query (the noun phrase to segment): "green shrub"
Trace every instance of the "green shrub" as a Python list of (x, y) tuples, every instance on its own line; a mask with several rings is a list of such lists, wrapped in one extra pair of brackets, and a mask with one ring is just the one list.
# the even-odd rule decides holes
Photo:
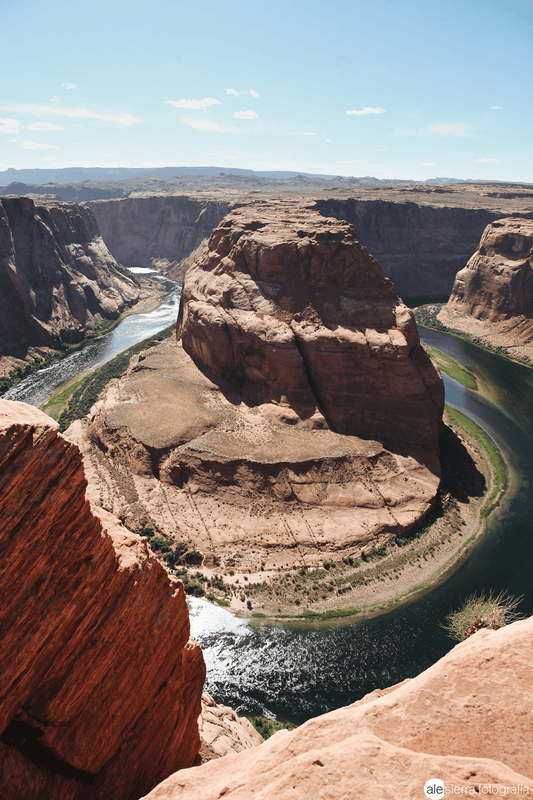
[(451, 613), (447, 617), (443, 627), (450, 637), (459, 641), (463, 641), (481, 628), (496, 630), (521, 617), (516, 609), (522, 598), (515, 598), (502, 591), (495, 595), (491, 590), (487, 597), (483, 592), (480, 596), (470, 595), (459, 610)]

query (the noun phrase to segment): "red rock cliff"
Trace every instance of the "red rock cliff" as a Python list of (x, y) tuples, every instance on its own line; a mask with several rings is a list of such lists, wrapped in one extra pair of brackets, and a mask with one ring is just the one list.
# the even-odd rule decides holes
[(378, 263), (358, 241), (350, 224), (325, 217), (296, 202), (273, 201), (236, 208), (212, 232), (207, 253), (186, 273), (177, 328), (185, 349), (219, 376), (240, 386), (252, 405), (268, 404), (290, 408), (303, 420), (316, 425), (321, 420), (336, 432), (403, 444), (436, 445), (444, 400), (442, 379), (421, 346), (412, 312), (404, 305)]
[(35, 201), (29, 198), (5, 197), (0, 200), (0, 353), (14, 354), (27, 345), (57, 346), (63, 342), (76, 342), (101, 319), (116, 319), (124, 308), (139, 297), (135, 281), (111, 256), (100, 235), (92, 212), (86, 208), (57, 201)]
[(516, 317), (533, 319), (533, 220), (511, 217), (496, 221), (487, 226), (476, 251), (465, 267), (457, 273), (452, 293), (448, 305), (451, 309), (470, 314), (476, 318), (496, 322)]
[(205, 670), (200, 646), (189, 638), (189, 619), (182, 583), (169, 577), (142, 539), (123, 528), (113, 516), (89, 503), (85, 495), (86, 483), (80, 450), (57, 433), (57, 425), (41, 412), (25, 404), (0, 400), (0, 798), (7, 800), (134, 800), (177, 769), (193, 765), (199, 748), (198, 719)]

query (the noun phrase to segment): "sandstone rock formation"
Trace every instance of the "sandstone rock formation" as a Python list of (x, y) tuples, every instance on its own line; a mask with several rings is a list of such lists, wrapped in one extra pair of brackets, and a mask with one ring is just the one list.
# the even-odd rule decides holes
[(202, 712), (199, 718), (199, 728), (201, 744), (200, 753), (202, 763), (234, 753), (241, 752), (256, 747), (264, 741), (262, 737), (246, 717), (239, 717), (232, 708), (217, 704), (209, 694), (202, 693)]
[(231, 569), (254, 572), (262, 580), (261, 564), (268, 570), (295, 564), (317, 566), (330, 557), (338, 559), (410, 529), (427, 514), (435, 500), (440, 473), (437, 451), (420, 447), (388, 449), (378, 442), (284, 423), (244, 404), (238, 393), (207, 378), (177, 344), (168, 342), (142, 354), (119, 384), (112, 384), (84, 421), (75, 423), (65, 433), (84, 450), (92, 497), (137, 528), (148, 521), (173, 540), (184, 541), (204, 554), (204, 563), (228, 573)]
[[(224, 201), (206, 200), (171, 194), (145, 194), (141, 192), (136, 196), (115, 200), (94, 201), (87, 204), (94, 214), (107, 247), (116, 259), (127, 266), (154, 266), (164, 271), (176, 265), (193, 251), (211, 232), (230, 208), (230, 203)], [(182, 278), (183, 274), (174, 277)]]
[(448, 327), (467, 334), (493, 347), (497, 347), (526, 360), (533, 361), (533, 220), (517, 217), (509, 217), (492, 223), (486, 227), (476, 251), (464, 268), (457, 273), (451, 297), (449, 301), (439, 314), (439, 320)]
[(481, 630), (417, 677), (385, 692), (374, 692), (353, 704), (308, 721), (296, 730), (278, 732), (259, 747), (173, 775), (147, 795), (146, 800), (166, 800), (172, 798), (212, 800), (228, 796), (237, 800), (267, 800), (273, 796), (284, 798), (349, 798), (355, 800), (402, 800), (424, 797), (423, 786), (431, 777), (444, 781), (446, 796), (530, 796), (533, 792), (533, 719), (531, 713), (531, 663), (533, 659), (533, 617), (497, 631)]
[(3, 800), (134, 800), (176, 769), (193, 765), (200, 745), (197, 722), (205, 670), (200, 646), (189, 637), (189, 620), (182, 583), (167, 574), (143, 540), (121, 526), (114, 517), (91, 504), (85, 497), (86, 481), (79, 449), (57, 433), (57, 424), (41, 412), (25, 404), (0, 400), (0, 794)]
[(28, 198), (5, 197), (0, 200), (0, 354), (17, 354), (29, 345), (59, 346), (63, 342), (76, 342), (100, 320), (117, 318), (123, 309), (135, 301), (139, 294), (135, 281), (112, 257), (103, 242), (90, 209), (56, 201), (34, 201)]
[(393, 284), (385, 277), (378, 262), (361, 246), (349, 224), (326, 218), (297, 203), (270, 202), (240, 207), (229, 213), (211, 235), (208, 252), (187, 272), (183, 288), (177, 332), (186, 350), (218, 376), (239, 387), (252, 406), (259, 406), (265, 415), (312, 427), (328, 427), (339, 433), (374, 438), (384, 442), (435, 447), (444, 403), (443, 381), (420, 344), (413, 313), (397, 298)]
[(452, 293), (449, 302), (450, 307), (470, 314), (476, 318), (485, 318), (492, 322), (517, 317), (533, 318), (533, 220), (512, 217), (494, 222), (487, 226), (481, 238), (478, 248), (465, 267), (457, 273)]

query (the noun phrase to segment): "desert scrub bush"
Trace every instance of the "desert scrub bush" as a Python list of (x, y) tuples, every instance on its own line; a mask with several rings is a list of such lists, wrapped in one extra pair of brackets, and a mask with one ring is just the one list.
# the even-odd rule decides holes
[(469, 596), (459, 610), (451, 613), (447, 617), (443, 627), (450, 637), (458, 641), (463, 641), (478, 630), (484, 628), (496, 630), (522, 617), (516, 610), (522, 598), (515, 598), (502, 591), (496, 595), (491, 590), (487, 596), (482, 592), (479, 596), (473, 595)]
[(250, 719), (250, 720), (255, 728), (265, 740), (267, 739), (279, 730), (286, 729), (291, 730), (297, 727), (296, 725), (292, 723), (269, 719), (263, 716), (257, 716)]

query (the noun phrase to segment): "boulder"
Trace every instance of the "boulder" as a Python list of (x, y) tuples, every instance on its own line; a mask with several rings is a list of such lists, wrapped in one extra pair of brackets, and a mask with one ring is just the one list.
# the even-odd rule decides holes
[(216, 376), (238, 387), (251, 406), (259, 407), (264, 415), (285, 423), (328, 428), (338, 433), (367, 437), (387, 443), (436, 447), (444, 401), (442, 378), (421, 346), (413, 314), (395, 294), (394, 285), (385, 277), (379, 263), (362, 247), (349, 223), (327, 218), (297, 202), (269, 201), (233, 209), (212, 232), (208, 251), (188, 270), (184, 284), (177, 329), (185, 350)]
[(189, 637), (189, 618), (182, 582), (169, 576), (148, 547), (147, 540), (129, 532), (112, 516), (86, 499), (86, 482), (80, 450), (57, 432), (57, 423), (27, 404), (0, 400), (0, 796), (5, 800), (95, 800), (104, 796), (116, 800), (134, 800), (177, 769), (195, 764), (200, 746), (198, 722), (205, 669), (200, 646)]

